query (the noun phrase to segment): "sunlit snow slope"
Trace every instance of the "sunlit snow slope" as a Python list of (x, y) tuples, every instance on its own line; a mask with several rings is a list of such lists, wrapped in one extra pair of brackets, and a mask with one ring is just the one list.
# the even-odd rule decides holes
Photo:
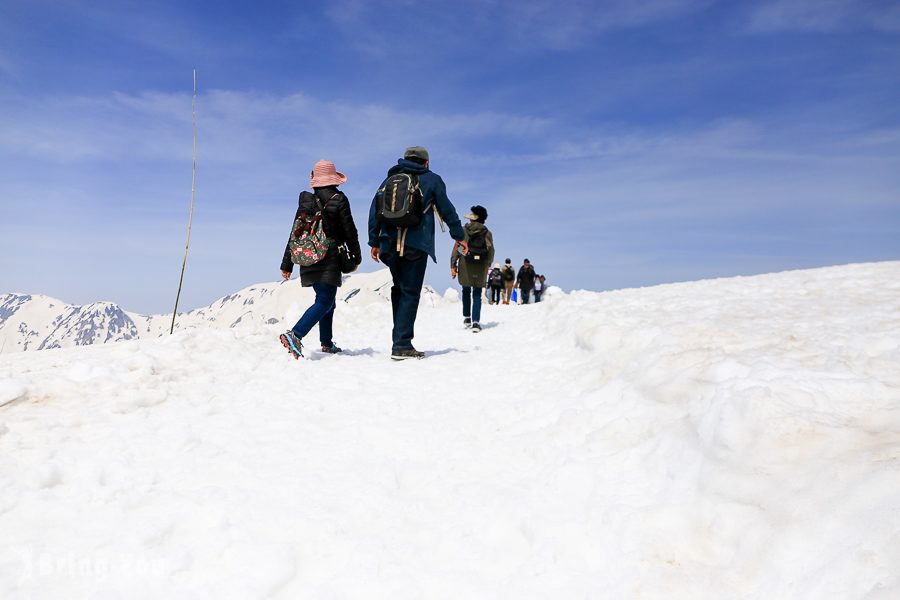
[(900, 263), (896, 261), (601, 293), (556, 293), (539, 306), (485, 306), (484, 331), (476, 335), (461, 327), (460, 304), (446, 301), (420, 310), (415, 344), (430, 353), (424, 361), (390, 362), (390, 309), (387, 300), (338, 306), (335, 341), (348, 352), (293, 361), (276, 340), (278, 325), (194, 329), (164, 338), (0, 356), (0, 598), (448, 598), (900, 599)]

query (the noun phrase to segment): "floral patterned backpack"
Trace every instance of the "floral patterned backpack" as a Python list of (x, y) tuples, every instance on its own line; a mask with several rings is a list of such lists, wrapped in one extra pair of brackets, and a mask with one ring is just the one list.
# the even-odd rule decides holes
[(323, 227), (322, 220), (323, 207), (317, 196), (310, 194), (314, 199), (317, 210), (311, 214), (302, 211), (294, 221), (289, 244), (292, 263), (302, 266), (309, 266), (317, 263), (324, 259), (333, 242), (326, 237)]

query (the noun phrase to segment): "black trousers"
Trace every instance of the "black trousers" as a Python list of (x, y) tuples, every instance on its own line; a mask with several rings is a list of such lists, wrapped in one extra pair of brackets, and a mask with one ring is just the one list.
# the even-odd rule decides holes
[(393, 350), (412, 348), (412, 340), (414, 336), (414, 327), (427, 264), (428, 255), (424, 252), (413, 248), (406, 248), (402, 257), (395, 252), (383, 248), (380, 257), (381, 261), (389, 267), (393, 280), (393, 285), (391, 289), (391, 297), (393, 317), (393, 329), (392, 334)]

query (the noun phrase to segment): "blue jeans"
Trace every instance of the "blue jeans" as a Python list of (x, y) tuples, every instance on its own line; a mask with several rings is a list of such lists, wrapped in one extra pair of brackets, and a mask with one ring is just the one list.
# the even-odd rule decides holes
[(535, 288), (534, 293), (534, 302), (538, 304), (541, 300), (542, 290), (536, 290)]
[(312, 287), (316, 294), (314, 304), (308, 308), (292, 329), (297, 337), (302, 338), (318, 323), (319, 327), (320, 343), (324, 346), (329, 347), (333, 345), (332, 334), (333, 317), (336, 304), (336, 297), (337, 287), (326, 283), (314, 283)]
[(480, 318), (482, 302), (482, 292), (483, 288), (475, 288), (468, 286), (462, 286), (462, 304), (464, 317), (471, 317), (472, 321), (476, 323), (480, 322)]
[(520, 288), (521, 304), (528, 304), (530, 299), (529, 297), (532, 290), (531, 288)]
[(404, 256), (400, 256), (392, 249), (381, 247), (380, 260), (390, 269), (393, 280), (391, 291), (392, 310), (393, 314), (392, 349), (395, 350), (411, 348), (414, 335), (414, 327), (429, 254), (414, 248), (405, 247)]

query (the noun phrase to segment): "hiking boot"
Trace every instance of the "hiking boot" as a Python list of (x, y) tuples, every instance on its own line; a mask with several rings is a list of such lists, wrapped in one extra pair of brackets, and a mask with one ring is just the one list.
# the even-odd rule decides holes
[(291, 330), (281, 334), (279, 338), (282, 344), (296, 360), (303, 356), (302, 351), (303, 346), (300, 338), (297, 337)]
[(469, 328), (472, 326), (472, 322), (470, 317), (464, 317), (463, 323), (465, 328)]
[(330, 346), (321, 345), (321, 351), (325, 353), (334, 354), (343, 352), (341, 348), (332, 343)]
[(421, 359), (425, 357), (425, 353), (417, 350), (412, 347), (397, 349), (392, 350), (391, 358), (392, 360)]
[(472, 331), (475, 333), (481, 332), (483, 330), (478, 322), (474, 322), (472, 325)]

